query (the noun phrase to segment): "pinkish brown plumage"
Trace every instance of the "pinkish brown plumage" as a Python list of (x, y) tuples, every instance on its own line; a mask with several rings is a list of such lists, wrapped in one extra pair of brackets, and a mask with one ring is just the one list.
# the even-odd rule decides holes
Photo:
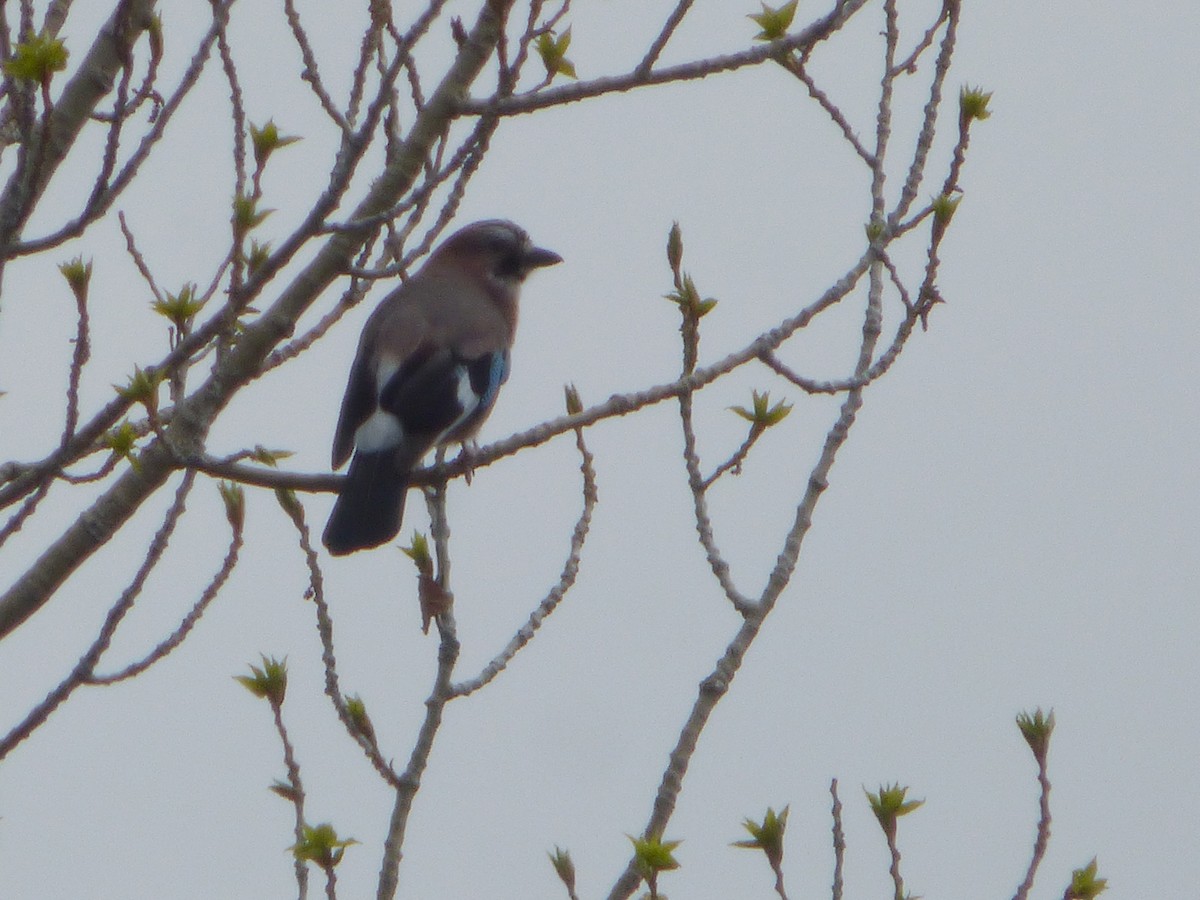
[(520, 285), (531, 270), (560, 263), (559, 255), (533, 245), (525, 232), (510, 221), (488, 220), (466, 226), (445, 241), (418, 272), (384, 299), (365, 324), (336, 428), (332, 458), (336, 470), (350, 457), (350, 467), (323, 535), (324, 544), (334, 556), (377, 546), (395, 537), (401, 526), (409, 473), (433, 446), (471, 439), (490, 411), (509, 370), (509, 353), (515, 333)]

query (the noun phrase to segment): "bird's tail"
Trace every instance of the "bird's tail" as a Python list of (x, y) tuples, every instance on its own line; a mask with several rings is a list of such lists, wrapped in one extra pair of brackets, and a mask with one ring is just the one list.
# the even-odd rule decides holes
[(371, 453), (355, 452), (348, 471), (321, 540), (332, 555), (338, 556), (380, 545), (394, 538), (401, 528), (407, 486), (407, 468), (399, 468), (394, 449)]

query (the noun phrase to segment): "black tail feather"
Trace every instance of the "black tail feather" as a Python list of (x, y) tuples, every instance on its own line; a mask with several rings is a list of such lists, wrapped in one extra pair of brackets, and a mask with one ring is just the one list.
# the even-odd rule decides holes
[(321, 540), (332, 555), (338, 556), (380, 545), (396, 537), (401, 527), (407, 486), (407, 473), (397, 466), (396, 454), (394, 450), (374, 453), (356, 452)]

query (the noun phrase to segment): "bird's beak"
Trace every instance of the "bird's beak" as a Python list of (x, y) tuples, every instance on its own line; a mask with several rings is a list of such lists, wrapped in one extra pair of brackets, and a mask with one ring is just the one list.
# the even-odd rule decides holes
[(532, 269), (551, 266), (563, 262), (562, 258), (559, 254), (547, 249), (536, 247), (529, 247), (523, 254), (524, 262), (527, 269)]

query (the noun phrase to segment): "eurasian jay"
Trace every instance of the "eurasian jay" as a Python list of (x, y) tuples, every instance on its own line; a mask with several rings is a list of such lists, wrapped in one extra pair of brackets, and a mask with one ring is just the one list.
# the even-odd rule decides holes
[(354, 453), (322, 539), (331, 554), (342, 555), (383, 544), (398, 535), (401, 525), (410, 472), (433, 446), (470, 440), (487, 416), (509, 372), (509, 358), (516, 328), (520, 285), (532, 270), (562, 262), (559, 254), (534, 246), (525, 231), (509, 221), (491, 220), (470, 224), (447, 239), (412, 277), (382, 300), (364, 326), (337, 424), (332, 454), (335, 471)]

